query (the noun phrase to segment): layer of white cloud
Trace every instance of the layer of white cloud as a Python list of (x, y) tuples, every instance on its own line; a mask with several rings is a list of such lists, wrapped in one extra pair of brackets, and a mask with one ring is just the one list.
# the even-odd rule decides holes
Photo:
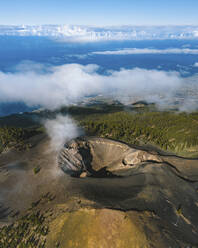
[(98, 65), (90, 65), (68, 64), (47, 69), (45, 74), (39, 71), (38, 69), (41, 65), (35, 66), (37, 65), (28, 64), (24, 64), (18, 67), (18, 72), (14, 73), (8, 73), (0, 72), (0, 102), (23, 102), (30, 106), (39, 105), (45, 108), (51, 109), (55, 109), (63, 105), (69, 105), (77, 102), (83, 99), (84, 97), (95, 94), (112, 94), (117, 97), (123, 95), (139, 96), (145, 99), (156, 98), (163, 94), (166, 99), (170, 97), (183, 85), (183, 80), (177, 72), (169, 72), (154, 70), (138, 69), (140, 68), (130, 69), (122, 69), (118, 71), (110, 71), (105, 75), (98, 74)]
[(192, 66), (197, 67), (198, 67), (198, 62), (197, 62)]
[(104, 75), (98, 74), (98, 65), (89, 65), (69, 64), (53, 67), (47, 67), (44, 65), (27, 62), (19, 65), (16, 73), (10, 73), (0, 72), (0, 102), (8, 103), (11, 102), (23, 102), (29, 106), (39, 106), (53, 110), (62, 106), (77, 103), (86, 97), (92, 95), (97, 95), (110, 96), (119, 100), (123, 103), (130, 103), (136, 100), (145, 100), (149, 102), (155, 102), (162, 106), (166, 106), (175, 101), (180, 101), (180, 110), (192, 110), (197, 109), (198, 105), (197, 95), (198, 89), (198, 75), (182, 78), (180, 73), (174, 71), (170, 72), (164, 71), (140, 69), (140, 68), (115, 70), (109, 71)]
[(111, 95), (125, 103), (127, 97), (138, 97), (145, 100), (158, 102), (162, 102), (161, 98), (165, 99), (165, 101), (172, 98), (175, 93), (182, 88), (184, 84), (184, 80), (178, 72), (169, 72), (154, 70), (149, 70), (136, 68), (132, 69), (122, 69), (118, 71), (108, 71), (106, 75), (98, 74), (98, 65), (89, 65), (69, 64), (48, 68), (44, 74), (39, 68), (43, 68), (45, 66), (28, 63), (24, 63), (17, 67), (18, 71), (14, 73), (8, 73), (0, 72), (0, 102), (23, 102), (29, 106), (41, 106), (48, 109), (55, 109), (63, 105), (70, 105), (82, 100), (86, 97), (92, 95)]
[(153, 49), (145, 48), (141, 49), (137, 48), (130, 48), (128, 49), (115, 50), (109, 51), (99, 51), (93, 52), (90, 54), (103, 55), (125, 55), (142, 54), (198, 54), (198, 49), (193, 49), (185, 48), (179, 49), (181, 48), (177, 48), (159, 49)]
[(100, 27), (89, 26), (73, 25), (50, 25), (30, 26), (26, 25), (18, 26), (8, 26), (0, 25), (0, 35), (6, 35), (29, 36), (43, 36), (56, 37), (60, 38), (64, 41), (75, 41), (86, 42), (99, 41), (122, 40), (144, 40), (167, 39), (198, 39), (198, 26), (138, 26)]

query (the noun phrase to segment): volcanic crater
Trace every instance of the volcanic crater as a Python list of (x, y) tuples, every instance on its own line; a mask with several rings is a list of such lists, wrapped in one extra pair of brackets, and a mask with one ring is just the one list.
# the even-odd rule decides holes
[(131, 174), (131, 170), (133, 171), (138, 168), (138, 166), (145, 164), (147, 162), (162, 162), (162, 159), (154, 152), (150, 152), (138, 149), (121, 142), (109, 139), (104, 138), (88, 137), (82, 137), (80, 138), (74, 139), (66, 143), (65, 144), (59, 155), (59, 160), (58, 158), (59, 165), (63, 171), (73, 176), (83, 176), (101, 177), (126, 176)]

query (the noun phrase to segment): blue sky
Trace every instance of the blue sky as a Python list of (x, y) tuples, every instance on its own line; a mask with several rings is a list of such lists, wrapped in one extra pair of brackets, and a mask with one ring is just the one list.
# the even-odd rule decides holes
[(198, 7), (198, 0), (0, 0), (0, 24), (73, 24), (96, 25), (125, 25), (129, 24), (136, 25), (182, 25), (186, 24), (193, 25), (198, 25), (198, 17), (197, 13)]

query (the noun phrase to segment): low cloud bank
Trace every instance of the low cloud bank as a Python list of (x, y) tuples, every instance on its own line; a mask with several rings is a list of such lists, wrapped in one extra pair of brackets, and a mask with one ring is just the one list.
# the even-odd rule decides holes
[(150, 99), (156, 100), (161, 98), (161, 94), (165, 98), (171, 98), (184, 84), (187, 79), (183, 79), (178, 72), (170, 72), (154, 70), (149, 70), (137, 68), (131, 69), (121, 69), (118, 71), (113, 70), (108, 72), (104, 75), (99, 74), (97, 65), (89, 65), (69, 64), (48, 68), (46, 69), (44, 73), (38, 70), (38, 66), (26, 66), (24, 71), (24, 63), (23, 66), (19, 66), (17, 72), (13, 73), (8, 73), (0, 72), (0, 102), (8, 103), (9, 102), (23, 102), (29, 106), (39, 106), (53, 110), (64, 105), (69, 105), (78, 102), (87, 96), (100, 94), (107, 95), (111, 95), (117, 98), (120, 96), (129, 96), (140, 97), (145, 100)]
[(192, 66), (197, 67), (198, 67), (198, 62), (197, 62)]
[(145, 48), (141, 49), (135, 48), (131, 48), (127, 49), (126, 47), (126, 49), (107, 51), (99, 51), (93, 52), (90, 54), (101, 55), (127, 55), (144, 54), (198, 54), (198, 49), (181, 48), (177, 48), (159, 49), (153, 49)]

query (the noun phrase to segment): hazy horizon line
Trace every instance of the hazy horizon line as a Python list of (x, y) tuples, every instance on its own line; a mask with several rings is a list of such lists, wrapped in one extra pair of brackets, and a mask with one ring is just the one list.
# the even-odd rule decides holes
[(27, 24), (23, 23), (17, 24), (1, 24), (0, 22), (0, 26), (75, 26), (98, 27), (109, 27), (107, 28), (114, 27), (189, 27), (194, 27), (198, 26), (198, 22), (197, 24), (121, 24), (117, 25), (111, 24), (104, 25), (86, 24), (81, 24), (63, 23), (52, 23), (34, 24)]

